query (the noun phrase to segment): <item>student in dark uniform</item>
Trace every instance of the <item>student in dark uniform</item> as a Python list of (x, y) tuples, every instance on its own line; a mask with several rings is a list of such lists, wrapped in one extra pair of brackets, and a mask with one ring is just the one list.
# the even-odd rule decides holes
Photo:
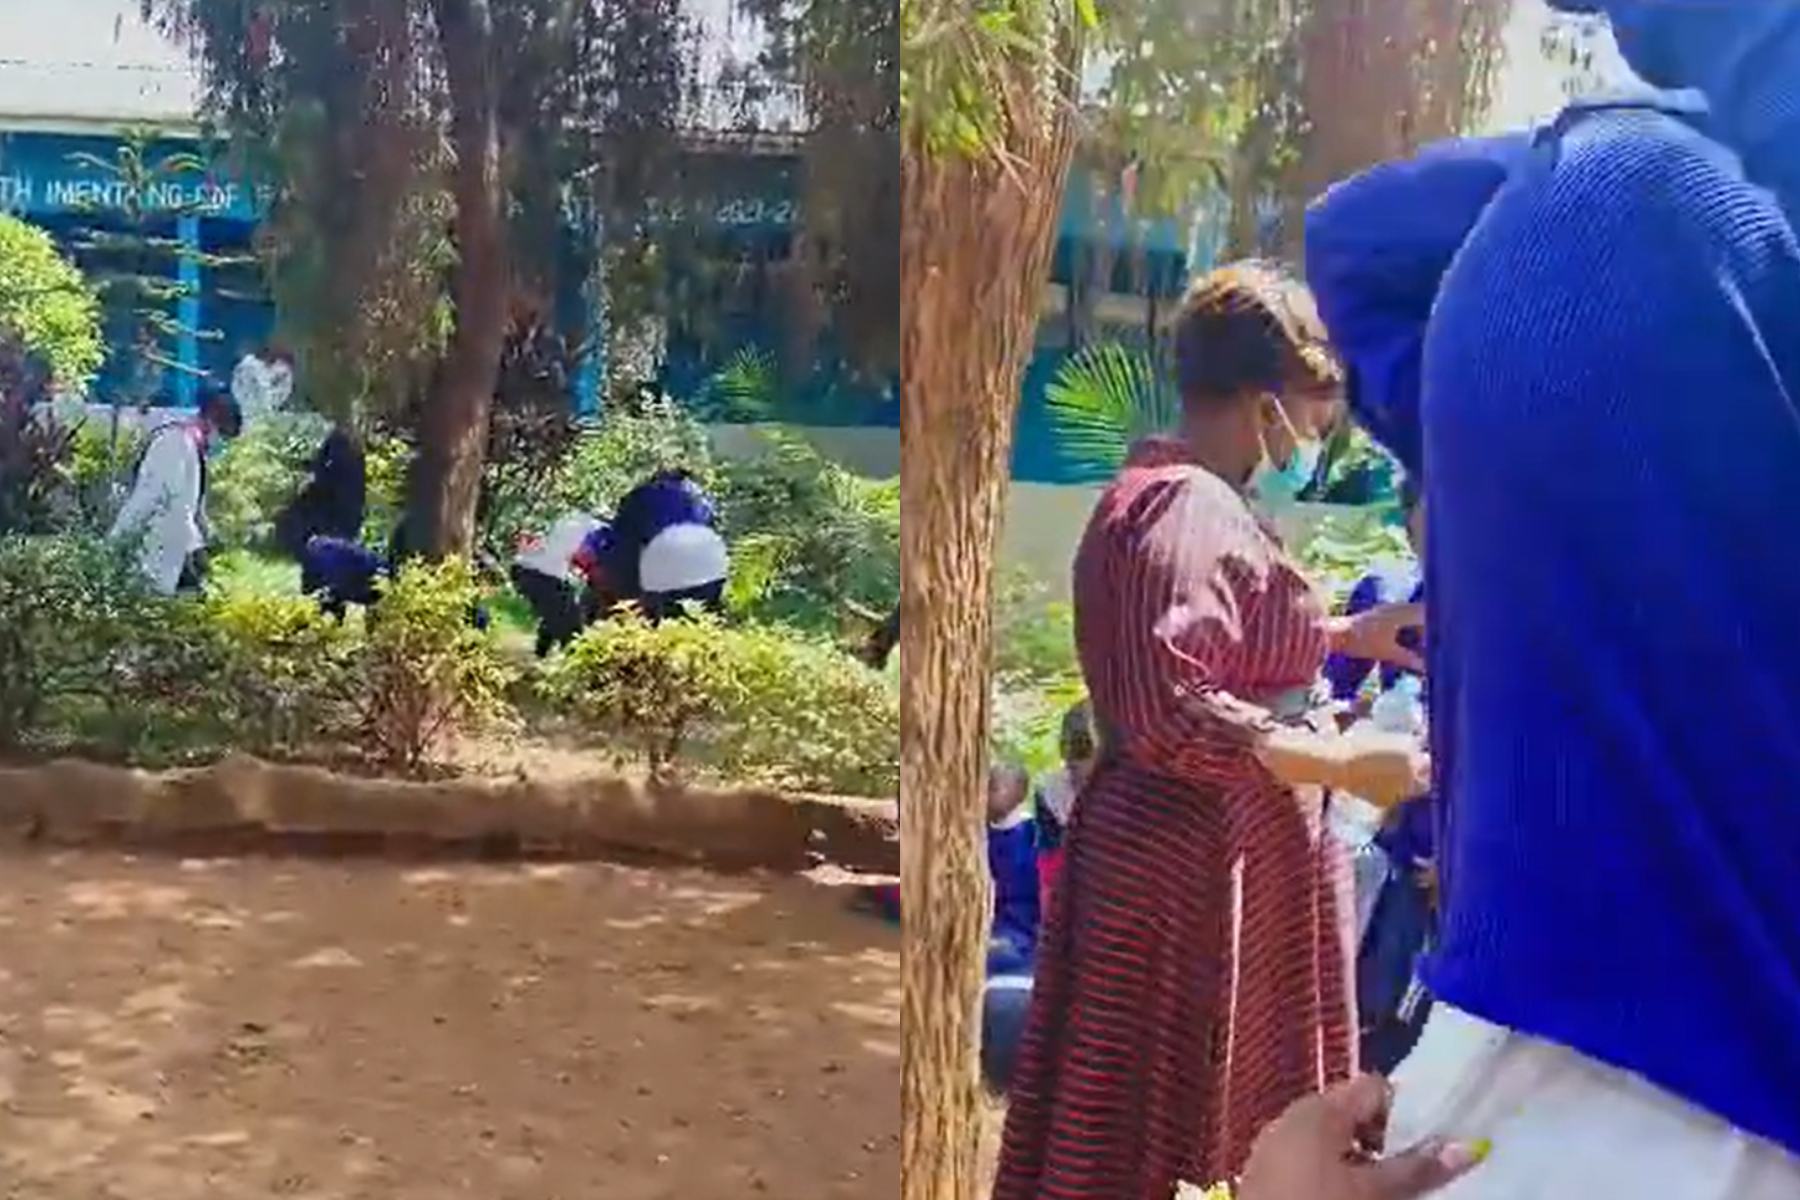
[(676, 615), (689, 603), (714, 611), (722, 610), (729, 565), (728, 549), (719, 531), (714, 502), (690, 472), (679, 468), (659, 471), (625, 494), (611, 521), (612, 535), (605, 571), (620, 596), (637, 602), (652, 622)]

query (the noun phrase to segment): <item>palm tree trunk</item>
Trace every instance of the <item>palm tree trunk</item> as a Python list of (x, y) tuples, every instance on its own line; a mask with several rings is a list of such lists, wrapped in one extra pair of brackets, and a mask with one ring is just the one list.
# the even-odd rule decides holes
[(977, 1010), (991, 904), (985, 861), (985, 785), (992, 677), (992, 582), (1023, 369), (1033, 344), (1070, 154), (1068, 114), (1047, 115), (1033, 126), (1028, 117), (1003, 151), (1007, 163), (936, 153), (908, 144), (902, 151), (901, 319), (902, 555), (902, 907), (905, 918), (903, 973), (902, 1200), (975, 1200), (980, 1104), (977, 1070)]

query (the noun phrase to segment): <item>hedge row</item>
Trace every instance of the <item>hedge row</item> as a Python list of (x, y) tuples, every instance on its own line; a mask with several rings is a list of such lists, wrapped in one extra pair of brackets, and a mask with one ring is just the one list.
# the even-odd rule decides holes
[(0, 753), (80, 752), (94, 757), (150, 765), (203, 760), (235, 750), (278, 759), (334, 761), (356, 758), (385, 769), (420, 770), (447, 754), (459, 739), (477, 735), (573, 734), (618, 761), (846, 795), (893, 796), (897, 785), (898, 705), (893, 685), (824, 636), (753, 622), (676, 621), (653, 627), (627, 615), (600, 623), (548, 664), (524, 664), (467, 619), (482, 590), (467, 563), (411, 564), (389, 585), (379, 606), (340, 625), (303, 597), (250, 592), (170, 598), (149, 594), (116, 549), (89, 535), (0, 538)]

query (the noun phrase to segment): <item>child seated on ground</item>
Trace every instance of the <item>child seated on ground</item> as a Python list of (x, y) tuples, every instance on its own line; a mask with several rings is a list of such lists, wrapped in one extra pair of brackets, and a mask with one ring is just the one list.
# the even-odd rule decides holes
[(994, 915), (990, 938), (987, 975), (1030, 973), (1035, 957), (1040, 916), (1040, 893), (1036, 822), (1030, 798), (1027, 772), (1015, 767), (997, 767), (992, 771), (989, 784), (987, 853), (994, 894)]
[(1097, 752), (1090, 707), (1085, 699), (1064, 712), (1059, 740), (1059, 750), (1063, 766), (1043, 778), (1036, 788), (1033, 803), (1037, 835), (1040, 912), (1048, 913), (1050, 892), (1061, 868), (1067, 827), (1078, 795), (1092, 770)]
[[(1035, 789), (1032, 806), (1035, 827), (1040, 920), (1049, 914), (1052, 894), (1061, 869), (1068, 826), (1080, 793), (1093, 770), (1098, 751), (1089, 703), (1085, 699), (1064, 712), (1059, 741), (1063, 766), (1043, 778)], [(992, 958), (983, 996), (981, 1050), (984, 1082), (997, 1094), (1005, 1093), (1029, 1010), (1032, 984), (1031, 963), (1009, 971), (994, 971)]]
[[(1017, 767), (995, 766), (990, 773), (987, 806), (989, 821), (987, 844), (989, 870), (993, 883), (994, 908), (991, 920), (987, 971), (989, 975), (1029, 972), (1035, 955), (1039, 918), (1039, 884), (1037, 872), (1037, 834), (1028, 795), (1027, 773)], [(885, 884), (868, 889), (862, 896), (867, 906), (890, 921), (901, 920), (898, 884)]]

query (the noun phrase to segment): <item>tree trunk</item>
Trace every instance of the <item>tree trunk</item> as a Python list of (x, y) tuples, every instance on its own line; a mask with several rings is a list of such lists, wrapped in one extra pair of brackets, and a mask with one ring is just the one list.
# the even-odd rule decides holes
[(473, 546), (491, 403), (506, 333), (509, 274), (506, 253), (506, 214), (492, 23), (487, 0), (434, 0), (434, 11), (444, 58), (451, 105), (450, 137), (456, 160), (452, 175), (457, 260), (453, 280), (455, 323), (445, 360), (435, 378), (420, 416), (412, 490), (413, 546), (429, 557), (468, 553)]
[(935, 155), (909, 143), (902, 151), (901, 287), (902, 591), (901, 617), (903, 1009), (902, 1200), (975, 1200), (981, 1096), (977, 1070), (977, 1011), (991, 905), (985, 862), (985, 787), (992, 676), (992, 581), (1023, 370), (1033, 344), (1070, 155), (1067, 117), (1048, 117), (1034, 126), (1028, 111), (1005, 146), (1005, 165)]
[[(1295, 211), (1337, 181), (1386, 160), (1412, 153), (1422, 144), (1464, 132), (1463, 126), (1481, 117), (1509, 6), (1506, 0), (1316, 0), (1301, 32), (1301, 89), (1309, 124), (1300, 161), (1298, 194), (1290, 196)], [(1286, 248), (1298, 255), (1300, 230), (1297, 220)]]

